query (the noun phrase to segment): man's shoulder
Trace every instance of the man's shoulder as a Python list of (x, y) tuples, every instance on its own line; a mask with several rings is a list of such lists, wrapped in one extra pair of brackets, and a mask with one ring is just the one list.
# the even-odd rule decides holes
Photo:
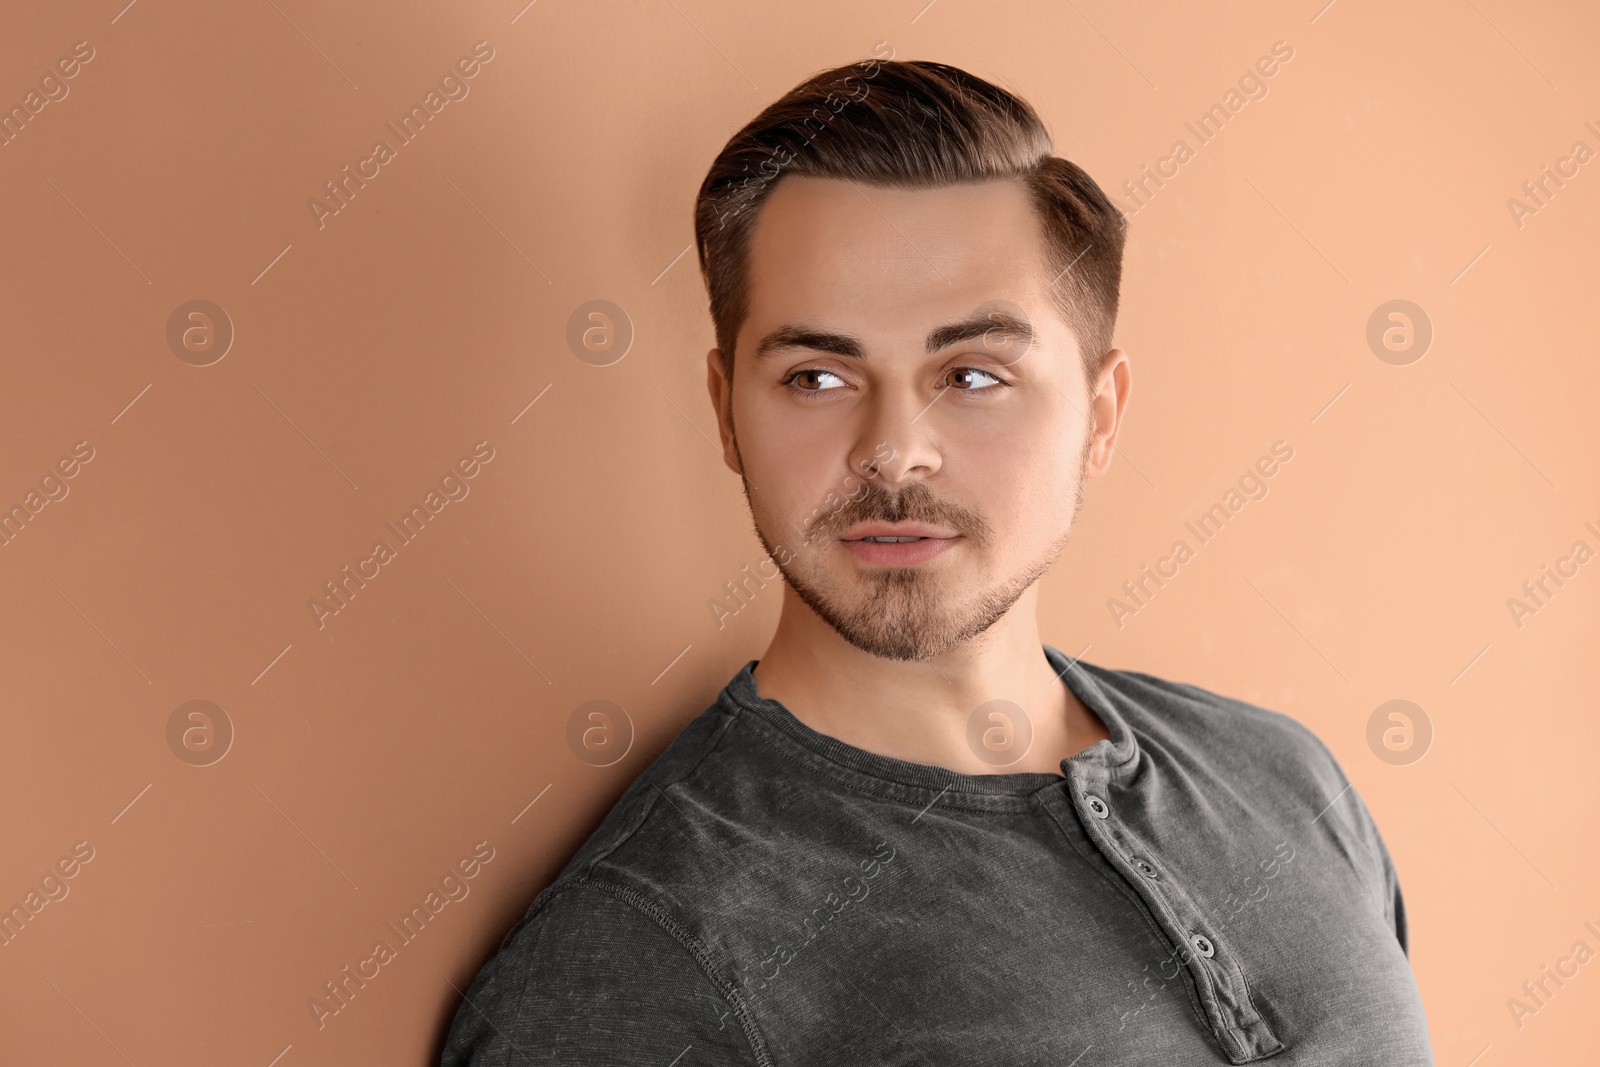
[[(631, 885), (583, 874), (564, 873), (535, 896), (522, 918), (505, 933), (495, 960), (523, 975), (536, 968), (557, 972), (566, 970), (573, 961), (561, 959), (561, 954), (581, 946), (587, 960), (597, 965), (606, 956), (615, 965), (644, 946), (650, 946), (692, 968), (698, 961), (701, 951), (693, 936), (662, 908)], [(602, 951), (607, 948), (628, 950), (613, 954)]]
[(759, 808), (739, 811), (742, 783), (759, 778), (759, 754), (729, 740), (739, 712), (721, 696), (691, 720), (629, 784), (552, 882), (536, 895), (479, 972), (455, 1018), (443, 1062), (448, 1066), (509, 1061), (511, 1054), (555, 1056), (551, 1063), (609, 1063), (620, 1048), (636, 1055), (627, 1062), (670, 1061), (691, 1044), (703, 1063), (740, 1064), (757, 1061), (759, 1040), (728, 998), (732, 988), (711, 959), (704, 919), (733, 891), (707, 875), (732, 865), (726, 854), (743, 848), (744, 822), (758, 818)]
[(1116, 669), (1083, 664), (1127, 719), (1151, 739), (1180, 747), (1211, 760), (1237, 758), (1256, 764), (1313, 775), (1323, 784), (1341, 788), (1348, 782), (1334, 754), (1317, 733), (1292, 715), (1191, 683), (1136, 670)]
[(547, 887), (476, 975), (453, 1019), (441, 1057), (443, 1067), (512, 1062), (513, 1052), (523, 1060), (564, 1064), (624, 1062), (668, 1062), (695, 1046), (698, 1063), (742, 1064), (760, 1061), (759, 1039), (730, 995), (731, 987), (710, 963), (704, 948), (660, 908), (627, 887), (574, 876)]
[[(1290, 812), (1326, 837), (1339, 839), (1341, 852), (1365, 856), (1365, 869), (1380, 887), (1393, 875), (1392, 864), (1373, 817), (1331, 748), (1308, 726), (1288, 714), (1206, 688), (1138, 671), (1116, 670), (1083, 665), (1135, 730), (1142, 751), (1198, 780), (1206, 779), (1248, 798), (1259, 811)], [(1346, 817), (1322, 818), (1333, 809), (1347, 813)]]
[(631, 899), (672, 902), (713, 892), (707, 872), (727, 869), (733, 856), (753, 858), (770, 835), (783, 810), (780, 763), (773, 753), (752, 739), (749, 718), (724, 692), (692, 719), (627, 786), (546, 890), (549, 895), (564, 891), (570, 883), (587, 886), (590, 892), (609, 886), (639, 894)]

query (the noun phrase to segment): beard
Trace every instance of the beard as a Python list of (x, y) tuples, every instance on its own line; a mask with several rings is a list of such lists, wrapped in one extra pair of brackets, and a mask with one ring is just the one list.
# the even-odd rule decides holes
[(956, 578), (933, 570), (933, 564), (866, 567), (859, 581), (831, 572), (823, 557), (835, 549), (836, 534), (864, 522), (925, 522), (955, 530), (970, 549), (981, 552), (996, 541), (991, 526), (974, 510), (939, 500), (925, 482), (917, 480), (893, 495), (874, 481), (864, 481), (865, 492), (809, 519), (799, 534), (800, 547), (785, 551), (769, 539), (757, 518), (748, 480), (741, 473), (757, 536), (799, 598), (845, 640), (865, 653), (893, 661), (926, 661), (981, 635), (1007, 614), (1019, 598), (1053, 565), (1068, 543), (1072, 525), (1083, 502), (1084, 471), (1093, 436), (1092, 426), (1079, 456), (1075, 504), (1065, 529), (1021, 569), (988, 587), (955, 591), (945, 588)]

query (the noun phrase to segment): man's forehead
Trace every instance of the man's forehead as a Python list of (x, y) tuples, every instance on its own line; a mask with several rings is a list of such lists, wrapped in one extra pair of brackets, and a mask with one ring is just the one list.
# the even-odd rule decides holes
[(875, 186), (851, 180), (790, 176), (781, 179), (758, 211), (751, 233), (749, 262), (760, 281), (814, 273), (824, 279), (844, 275), (860, 281), (938, 281), (959, 285), (968, 274), (1021, 274), (1042, 267), (1042, 231), (1028, 189), (1016, 180), (996, 180), (916, 189)]
[(780, 181), (760, 210), (753, 229), (749, 259), (749, 303), (739, 345), (750, 352), (775, 329), (826, 322), (860, 334), (913, 333), (920, 349), (925, 332), (969, 318), (973, 312), (1005, 311), (1030, 322), (1040, 335), (1068, 329), (1052, 311), (1041, 227), (1025, 186), (1008, 180), (919, 189), (885, 188), (841, 180), (790, 176)]

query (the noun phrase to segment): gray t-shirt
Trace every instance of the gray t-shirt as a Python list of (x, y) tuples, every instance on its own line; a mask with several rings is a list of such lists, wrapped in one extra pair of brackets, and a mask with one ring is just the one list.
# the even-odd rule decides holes
[(1371, 816), (1330, 752), (1310, 730), (1286, 715), (1148, 674), (1097, 667), (1044, 645), (1045, 655), (1073, 692), (1104, 721), (1111, 737), (1062, 762), (1062, 771), (967, 775), (864, 751), (809, 728), (779, 703), (758, 696), (751, 660), (636, 780), (477, 975), (456, 1012), (443, 1052), (443, 1067), (498, 1065), (1065, 1065), (1235, 1064), (1270, 1058), (1283, 1065), (1432, 1065), (1425, 1013), (1408, 963), (1405, 912), (1395, 868)]

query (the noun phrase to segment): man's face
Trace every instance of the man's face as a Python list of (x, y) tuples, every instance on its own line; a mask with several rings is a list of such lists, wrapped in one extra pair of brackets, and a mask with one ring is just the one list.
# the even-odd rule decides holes
[[(750, 242), (750, 309), (737, 337), (732, 391), (727, 390), (713, 349), (709, 380), (729, 466), (741, 473), (758, 536), (800, 598), (847, 641), (874, 655), (897, 660), (926, 660), (981, 633), (1001, 618), (1061, 554), (1079, 504), (1092, 437), (1090, 398), (1076, 339), (1052, 305), (1041, 228), (1024, 186), (1006, 180), (920, 190), (889, 189), (789, 175), (762, 205)], [(894, 544), (866, 541), (871, 534), (923, 537)], [(1095, 453), (1095, 475), (1105, 468), (1110, 438)]]

